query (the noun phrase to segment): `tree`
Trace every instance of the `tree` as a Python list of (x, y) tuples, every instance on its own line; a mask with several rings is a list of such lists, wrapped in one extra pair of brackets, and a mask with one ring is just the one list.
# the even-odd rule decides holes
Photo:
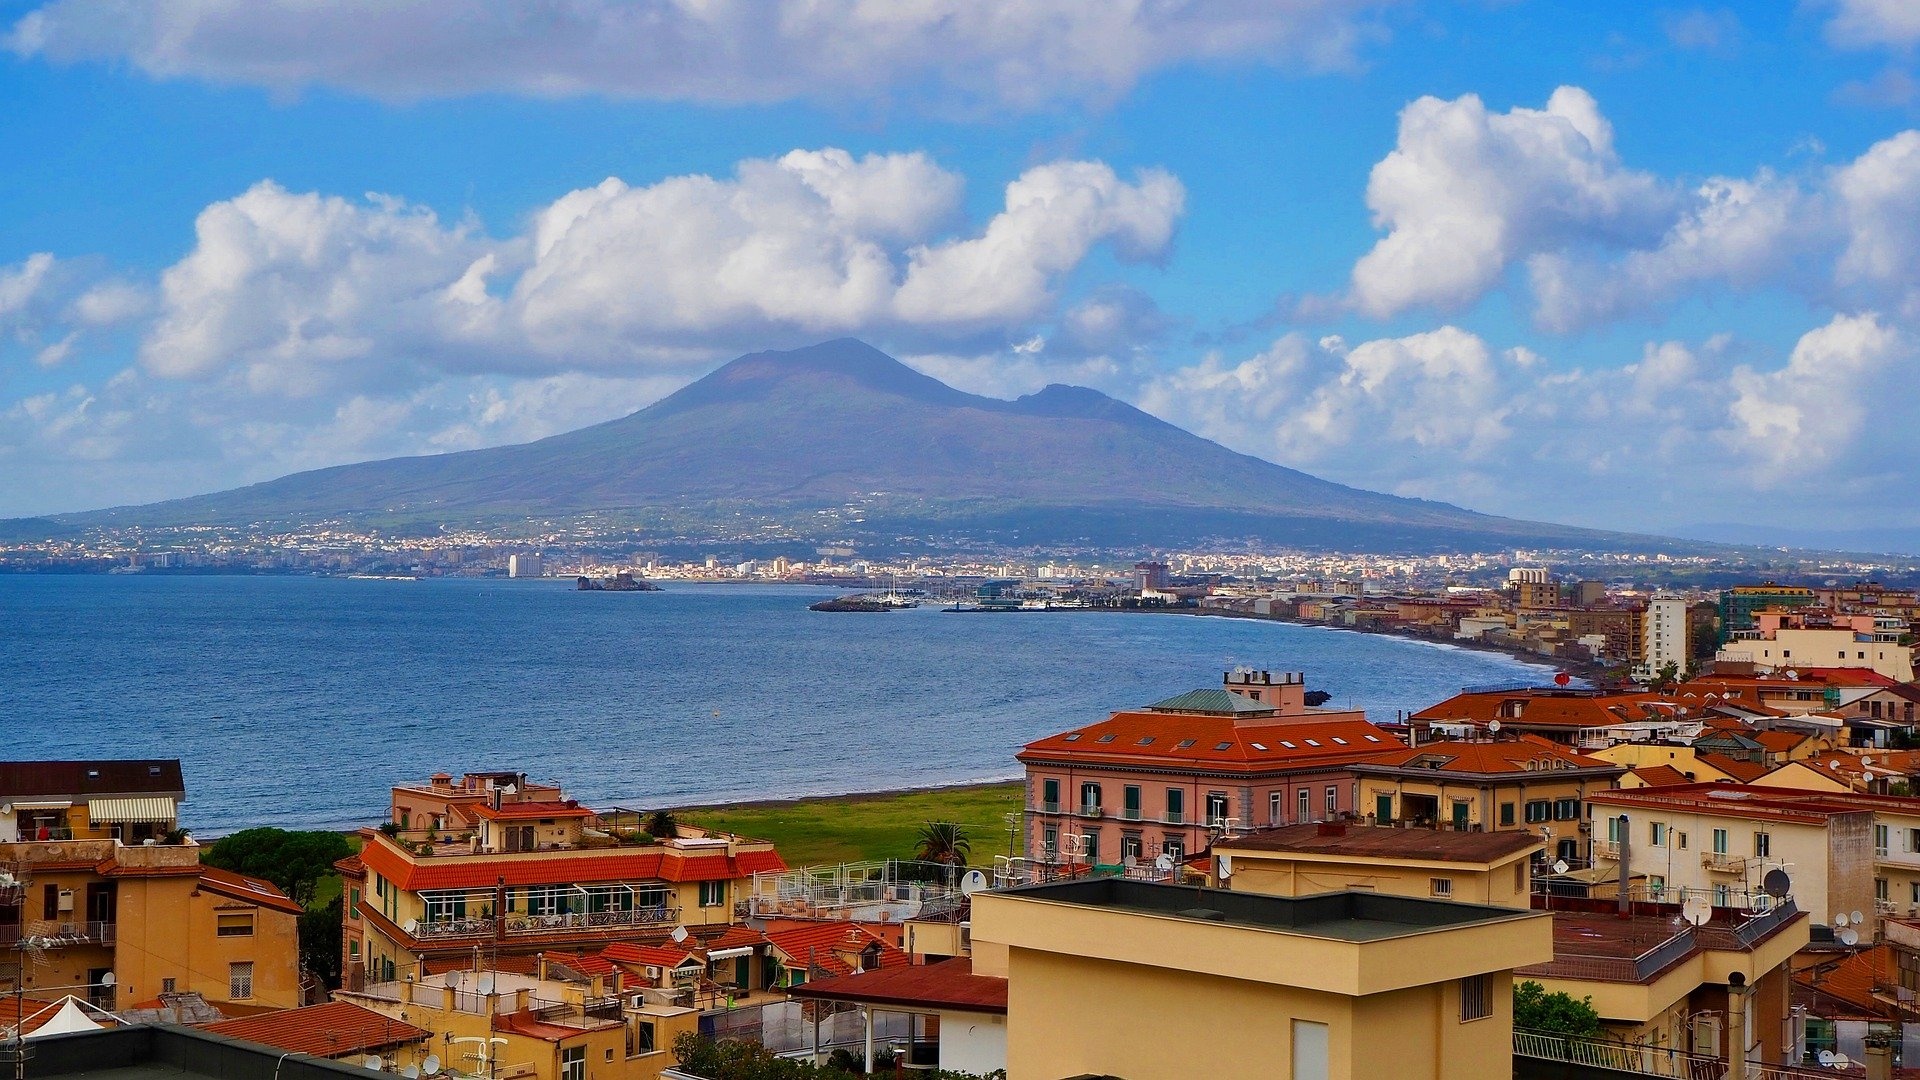
[(1601, 1031), (1601, 1018), (1591, 1003), (1591, 997), (1576, 1000), (1564, 992), (1549, 992), (1539, 983), (1527, 980), (1513, 987), (1514, 1027), (1545, 1034), (1589, 1038), (1598, 1036)]
[(1679, 680), (1680, 673), (1676, 662), (1669, 661), (1659, 669), (1652, 680), (1650, 686), (1655, 692), (1663, 692), (1673, 687)]
[(299, 949), (302, 968), (313, 975), (329, 990), (338, 989), (341, 985), (343, 929), (342, 921), (343, 899), (337, 895), (327, 904), (305, 910), (299, 918)]
[(646, 831), (656, 839), (667, 840), (674, 839), (677, 835), (678, 823), (672, 812), (664, 809), (653, 812), (648, 818)]
[(352, 853), (344, 834), (324, 831), (291, 831), (268, 827), (243, 830), (221, 839), (202, 852), (202, 862), (207, 865), (265, 879), (278, 887), (303, 908), (310, 904), (319, 881), (335, 872), (332, 864)]
[(970, 840), (961, 826), (952, 823), (928, 822), (918, 831), (915, 859), (951, 866), (966, 867), (970, 849)]

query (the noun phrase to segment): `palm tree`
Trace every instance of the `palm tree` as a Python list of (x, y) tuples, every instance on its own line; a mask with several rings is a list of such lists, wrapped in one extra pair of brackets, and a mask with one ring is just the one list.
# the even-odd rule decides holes
[(919, 829), (915, 857), (922, 861), (962, 867), (966, 866), (971, 844), (970, 840), (960, 826), (952, 823), (930, 822)]
[(677, 822), (673, 814), (666, 810), (659, 810), (654, 812), (648, 817), (647, 828), (648, 833), (657, 839), (674, 839), (677, 835)]

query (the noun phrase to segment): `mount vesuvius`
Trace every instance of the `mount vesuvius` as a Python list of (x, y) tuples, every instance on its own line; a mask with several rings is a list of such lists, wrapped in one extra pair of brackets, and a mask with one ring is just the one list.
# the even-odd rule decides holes
[(906, 538), (1119, 547), (1252, 539), (1276, 545), (1380, 552), (1525, 546), (1626, 549), (1674, 546), (1672, 542), (1484, 515), (1443, 503), (1397, 497), (1347, 487), (1227, 449), (1093, 390), (1056, 384), (1012, 402), (972, 395), (925, 376), (858, 340), (842, 339), (806, 348), (744, 355), (649, 407), (612, 421), (522, 445), (369, 462), (305, 472), (229, 491), (147, 505), (59, 516), (67, 526), (292, 525), (335, 519), (396, 528), (592, 518), (683, 538), (744, 536), (768, 525), (797, 536), (895, 541)]

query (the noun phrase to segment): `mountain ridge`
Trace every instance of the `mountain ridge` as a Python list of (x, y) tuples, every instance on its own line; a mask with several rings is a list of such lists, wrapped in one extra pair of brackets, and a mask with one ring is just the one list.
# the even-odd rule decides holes
[(1424, 550), (1527, 546), (1647, 548), (1675, 542), (1484, 515), (1444, 503), (1366, 492), (1231, 450), (1093, 389), (1057, 383), (1011, 401), (967, 393), (913, 369), (857, 339), (838, 339), (801, 349), (747, 353), (636, 413), (524, 444), (333, 466), (220, 492), (151, 504), (51, 516), (68, 526), (294, 523), (333, 520), (454, 524), (493, 520), (611, 515), (652, 530), (721, 533), (746, 521), (778, 521), (809, 535), (958, 534), (994, 542), (1160, 544), (1228, 537), (1356, 550)]

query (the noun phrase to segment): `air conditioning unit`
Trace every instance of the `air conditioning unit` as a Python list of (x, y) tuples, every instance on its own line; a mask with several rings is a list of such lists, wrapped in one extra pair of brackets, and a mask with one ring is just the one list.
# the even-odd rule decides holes
[(646, 1003), (646, 995), (644, 992), (631, 995), (628, 1005), (629, 1008), (636, 1009), (642, 1008)]

